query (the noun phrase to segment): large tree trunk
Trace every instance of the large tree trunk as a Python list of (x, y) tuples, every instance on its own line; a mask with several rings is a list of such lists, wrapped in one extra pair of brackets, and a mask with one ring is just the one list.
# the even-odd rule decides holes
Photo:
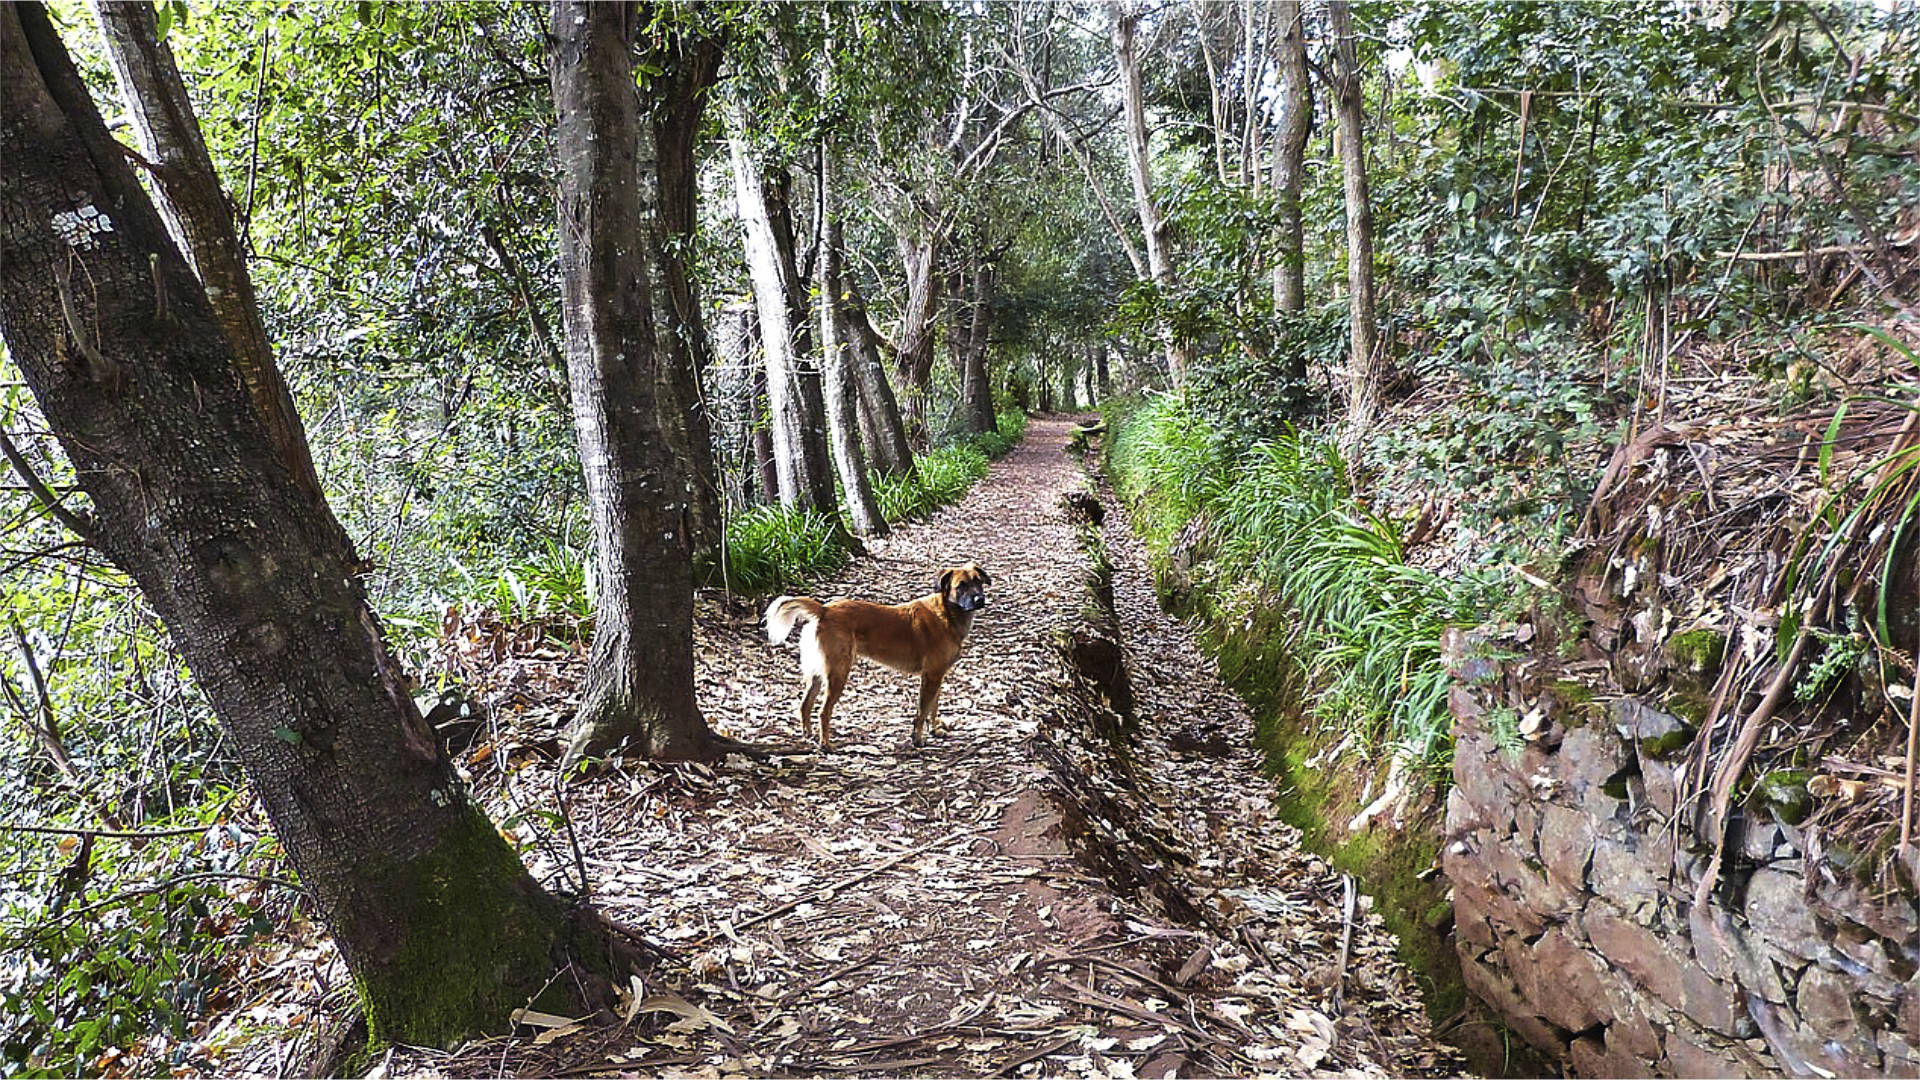
[(817, 380), (808, 395), (808, 376), (815, 373), (802, 370), (800, 350), (802, 328), (796, 324), (793, 298), (798, 294), (789, 227), (785, 246), (781, 242), (765, 175), (742, 131), (745, 118), (735, 115), (731, 145), (737, 205), (749, 275), (756, 304), (768, 384), (770, 424), (781, 505), (817, 510), (833, 517), (837, 512), (831, 469), (826, 453), (817, 451), (809, 427), (825, 425)]
[(584, 972), (556, 970), (579, 961), (604, 968), (607, 938), (576, 909), (538, 886), (466, 791), (418, 710), (355, 574), (356, 558), (332, 513), (295, 479), (261, 413), (231, 338), (109, 133), (41, 6), (0, 5), (0, 271), (0, 332), (95, 508), (87, 533), (100, 550), (132, 578), (161, 619), (230, 737), (282, 844), (353, 974), (375, 1039), (444, 1045), (468, 1033), (504, 1028), (509, 1011), (536, 997), (567, 1013), (604, 997), (605, 981)]
[(991, 308), (993, 269), (991, 262), (977, 261), (972, 274), (967, 328), (961, 346), (962, 370), (962, 394), (967, 430), (975, 434), (994, 431), (996, 424), (987, 360), (992, 318)]
[(303, 426), (286, 383), (274, 360), (230, 207), (215, 170), (169, 46), (158, 37), (155, 11), (150, 0), (93, 0), (126, 109), (148, 160), (162, 215), (200, 281), (234, 353), (239, 370), (272, 442), (272, 449), (301, 488), (315, 501), (324, 501)]
[(626, 6), (562, 1), (552, 9), (552, 74), (560, 180), (558, 206), (566, 351), (575, 422), (594, 532), (598, 574), (595, 632), (582, 704), (568, 731), (568, 760), (625, 748), (659, 759), (711, 758), (722, 748), (700, 714), (693, 690), (691, 484), (662, 428), (657, 400), (671, 354), (656, 337), (655, 299), (645, 241), (660, 226), (644, 214), (638, 162), (651, 161), (652, 128), (642, 122), (630, 59), (632, 11)]
[(649, 79), (651, 139), (641, 139), (642, 154), (651, 149), (653, 161), (639, 161), (644, 214), (654, 222), (648, 251), (655, 296), (655, 335), (663, 353), (660, 405), (662, 421), (691, 477), (690, 525), (697, 554), (709, 555), (721, 544), (719, 488), (713, 455), (711, 418), (701, 388), (702, 372), (711, 366), (711, 350), (696, 292), (692, 259), (698, 225), (697, 141), (710, 92), (718, 78), (723, 52), (720, 42), (704, 35), (674, 32), (644, 48), (644, 60), (660, 72)]
[[(818, 277), (820, 330), (819, 346), (833, 460), (844, 492), (846, 510), (854, 531), (864, 537), (887, 535), (888, 529), (872, 487), (860, 441), (859, 395), (850, 352), (843, 343), (839, 299), (842, 291), (841, 224), (834, 198), (833, 149), (824, 138), (819, 146), (818, 191), (821, 232)], [(821, 77), (823, 98), (830, 96), (829, 67), (824, 64)]]
[(1344, 177), (1347, 225), (1351, 344), (1348, 377), (1348, 406), (1343, 441), (1352, 447), (1366, 434), (1378, 407), (1380, 357), (1375, 320), (1374, 279), (1372, 261), (1373, 227), (1365, 159), (1364, 112), (1350, 3), (1345, 0), (1332, 0), (1329, 12), (1336, 45), (1337, 110)]
[(910, 435), (921, 446), (930, 440), (928, 401), (937, 335), (936, 322), (943, 280), (939, 271), (942, 237), (937, 229), (926, 225), (919, 232), (902, 232), (897, 238), (907, 289), (907, 300), (895, 340), (895, 349), (907, 386), (906, 416)]
[[(1274, 271), (1274, 304), (1277, 311), (1298, 313), (1304, 311), (1304, 240), (1301, 205), (1304, 183), (1305, 151), (1311, 131), (1312, 99), (1308, 71), (1301, 0), (1280, 0), (1278, 12), (1282, 30), (1278, 48), (1281, 89), (1273, 163), (1273, 181), (1279, 221), (1278, 262)], [(1287, 375), (1300, 380), (1306, 376), (1304, 351), (1288, 349), (1285, 358)]]
[[(1154, 284), (1167, 292), (1178, 286), (1165, 224), (1154, 196), (1142, 77), (1135, 39), (1140, 13), (1132, 0), (1122, 0), (1114, 5), (1113, 40), (1122, 92), (1125, 134), (1137, 213), (1141, 223), (1149, 270)], [(1165, 330), (1165, 354), (1170, 377), (1176, 386), (1182, 383), (1190, 360), (1188, 346)]]
[(900, 476), (913, 472), (914, 462), (911, 447), (883, 356), (888, 347), (871, 323), (864, 300), (850, 277), (843, 274), (840, 311), (854, 359), (854, 370), (859, 386), (863, 412), (873, 432), (868, 444), (875, 467), (883, 476)]

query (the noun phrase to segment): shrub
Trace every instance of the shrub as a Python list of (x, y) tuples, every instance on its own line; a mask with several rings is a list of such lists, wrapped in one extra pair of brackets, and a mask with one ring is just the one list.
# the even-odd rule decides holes
[(1397, 522), (1370, 512), (1353, 497), (1345, 462), (1332, 442), (1289, 431), (1240, 453), (1229, 452), (1221, 435), (1177, 396), (1164, 396), (1111, 410), (1107, 421), (1116, 434), (1108, 462), (1117, 488), (1135, 510), (1135, 521), (1155, 555), (1163, 557), (1175, 537), (1193, 521), (1205, 521), (1216, 555), (1195, 571), (1223, 606), (1282, 603), (1298, 615), (1298, 636), (1291, 649), (1318, 689), (1313, 711), (1325, 722), (1348, 725), (1374, 745), (1385, 745), (1414, 763), (1437, 765), (1447, 757), (1446, 672), (1438, 650), (1444, 629), (1457, 622), (1477, 622), (1487, 595), (1479, 578), (1446, 579), (1405, 562)]
[(843, 567), (851, 558), (842, 538), (846, 534), (833, 521), (816, 511), (774, 506), (755, 506), (729, 519), (725, 533), (725, 584), (731, 592), (751, 594), (768, 593)]

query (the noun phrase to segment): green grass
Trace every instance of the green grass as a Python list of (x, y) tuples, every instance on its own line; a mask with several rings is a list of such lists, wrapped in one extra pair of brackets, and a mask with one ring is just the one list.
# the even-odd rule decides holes
[(1231, 453), (1217, 431), (1174, 396), (1160, 396), (1108, 415), (1114, 439), (1108, 462), (1116, 487), (1129, 502), (1151, 551), (1163, 558), (1176, 537), (1198, 521), (1214, 554), (1195, 568), (1196, 585), (1227, 617), (1278, 603), (1293, 613), (1290, 649), (1312, 686), (1315, 718), (1354, 729), (1372, 746), (1385, 746), (1412, 762), (1436, 768), (1448, 761), (1447, 673), (1440, 659), (1440, 638), (1449, 624), (1477, 622), (1487, 589), (1478, 579), (1448, 580), (1406, 563), (1397, 521), (1373, 513), (1354, 496), (1345, 463), (1332, 442), (1290, 431), (1241, 453)]

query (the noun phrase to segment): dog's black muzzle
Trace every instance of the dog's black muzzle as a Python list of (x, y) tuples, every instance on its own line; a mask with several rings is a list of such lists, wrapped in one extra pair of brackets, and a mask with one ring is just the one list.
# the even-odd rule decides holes
[(986, 598), (982, 595), (963, 596), (956, 602), (956, 606), (965, 611), (976, 611), (986, 607)]

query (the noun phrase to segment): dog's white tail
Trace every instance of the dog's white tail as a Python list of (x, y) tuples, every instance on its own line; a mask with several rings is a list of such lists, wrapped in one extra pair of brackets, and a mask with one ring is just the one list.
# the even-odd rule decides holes
[(796, 623), (817, 619), (824, 608), (818, 600), (808, 597), (781, 596), (772, 601), (766, 610), (765, 620), (769, 642), (778, 645), (786, 640)]

